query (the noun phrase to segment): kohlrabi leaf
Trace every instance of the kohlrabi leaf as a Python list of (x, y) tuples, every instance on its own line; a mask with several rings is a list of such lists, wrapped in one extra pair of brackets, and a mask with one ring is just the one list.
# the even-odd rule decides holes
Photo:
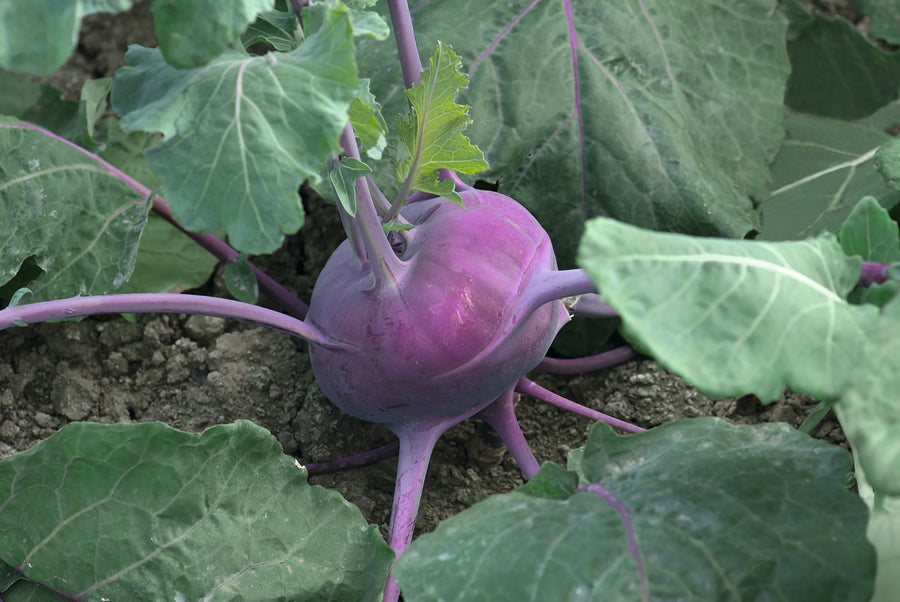
[(877, 569), (874, 594), (870, 602), (894, 602), (897, 592), (900, 592), (900, 496), (888, 496), (874, 491), (865, 478), (865, 473), (860, 467), (857, 459), (854, 476), (859, 495), (869, 508), (870, 516), (867, 528), (867, 537), (876, 549), (877, 561)]
[(23, 2), (16, 0), (0, 0), (0, 67), (41, 75), (49, 75), (63, 65), (69, 57), (77, 42), (82, 18), (98, 12), (120, 12), (130, 8), (137, 0), (46, 0)]
[(161, 52), (168, 64), (180, 69), (191, 69), (205, 64), (220, 54), (249, 27), (259, 12), (271, 10), (275, 0), (233, 0), (211, 6), (207, 0), (154, 0), (151, 6), (155, 31)]
[(864, 534), (867, 512), (864, 504), (842, 486), (851, 464), (847, 451), (815, 440), (781, 423), (740, 427), (719, 419), (705, 418), (669, 424), (638, 435), (620, 437), (602, 422), (594, 428), (581, 460), (590, 483), (577, 488), (577, 475), (547, 464), (528, 485), (510, 494), (493, 497), (440, 524), (436, 530), (415, 540), (397, 563), (393, 573), (408, 599), (419, 601), (454, 600), (489, 600), (496, 602), (527, 600), (751, 600), (765, 597), (786, 602), (865, 601), (872, 594), (875, 554)]
[(627, 338), (662, 364), (711, 396), (724, 397), (754, 393), (766, 402), (776, 399), (786, 386), (831, 401), (844, 391), (847, 381), (857, 368), (870, 325), (878, 314), (874, 307), (850, 305), (845, 299), (859, 279), (861, 259), (847, 256), (831, 235), (806, 241), (773, 243), (692, 237), (644, 230), (604, 218), (590, 221), (579, 251), (579, 262), (598, 287), (601, 297), (619, 312)]
[(101, 78), (84, 81), (80, 96), (81, 103), (83, 103), (85, 115), (85, 126), (89, 135), (93, 136), (96, 127), (99, 121), (103, 116), (108, 108), (108, 96), (112, 83), (112, 78)]
[[(550, 232), (561, 267), (573, 267), (578, 234), (589, 217), (604, 215), (655, 229), (740, 238), (759, 225), (751, 196), (760, 195), (768, 178), (768, 166), (782, 137), (783, 97), (789, 66), (784, 46), (786, 22), (770, 0), (730, 3), (727, 9), (718, 1), (666, 2), (655, 0), (599, 2), (593, 0), (484, 2), (472, 0), (434, 0), (414, 6), (413, 15), (420, 47), (428, 49), (436, 38), (452, 45), (471, 78), (459, 102), (471, 105), (469, 137), (484, 152), (491, 169), (475, 177), (499, 183), (499, 191), (520, 200)], [(391, 47), (365, 43), (360, 55), (362, 73), (372, 73), (373, 87), (387, 114), (400, 110), (406, 102), (398, 69), (388, 69)]]
[(233, 261), (227, 262), (224, 267), (224, 279), (229, 292), (234, 298), (240, 301), (251, 304), (256, 304), (258, 297), (258, 283), (255, 275), (249, 263), (249, 260), (246, 254), (242, 253)]
[(866, 326), (864, 346), (859, 351), (860, 358), (852, 365), (851, 377), (844, 393), (835, 408), (845, 433), (868, 480), (876, 492), (890, 496), (900, 496), (900, 397), (896, 394), (900, 389), (900, 299), (895, 298), (885, 305), (877, 319)]
[(884, 180), (886, 186), (895, 189), (900, 189), (900, 138), (893, 138), (878, 148), (874, 158), (875, 167)]
[(235, 424), (214, 426), (201, 434), (185, 433), (159, 423), (105, 425), (74, 422), (29, 450), (0, 461), (0, 559), (22, 571), (27, 578), (79, 599), (130, 600), (137, 594), (168, 600), (290, 599), (378, 600), (393, 556), (375, 527), (367, 524), (358, 509), (344, 501), (338, 493), (307, 484), (305, 471), (281, 451), (280, 444), (264, 429), (244, 420)]
[(869, 28), (868, 32), (870, 37), (884, 40), (895, 45), (900, 44), (900, 2), (896, 0), (856, 0), (855, 4), (859, 11), (869, 18)]
[(150, 167), (144, 155), (146, 151), (159, 143), (161, 137), (156, 133), (150, 133), (139, 131), (127, 133), (122, 130), (119, 119), (104, 119), (98, 126), (93, 137), (101, 148), (98, 153), (101, 157), (145, 186), (153, 190), (159, 191), (162, 187), (162, 183)]
[(210, 278), (218, 260), (211, 254), (162, 218), (151, 213), (142, 234), (135, 262), (134, 271), (121, 292), (179, 293), (192, 288), (200, 287)]
[[(836, 232), (856, 203), (864, 196), (873, 196), (888, 209), (900, 201), (900, 192), (888, 189), (874, 167), (873, 160), (876, 149), (893, 139), (879, 127), (865, 122), (848, 122), (822, 117), (792, 113), (786, 120), (787, 136), (772, 165), (771, 194), (762, 204), (763, 220), (760, 238), (770, 240), (800, 239), (812, 236), (824, 230)], [(885, 112), (897, 112), (895, 105)], [(872, 117), (880, 120), (881, 116), (877, 114)]]
[(369, 166), (362, 162), (351, 157), (344, 157), (329, 171), (329, 178), (334, 191), (344, 210), (352, 217), (356, 216), (357, 206), (357, 200), (355, 188), (355, 183), (357, 179), (371, 173)]
[(258, 43), (270, 44), (275, 50), (285, 52), (295, 49), (300, 43), (302, 39), (302, 32), (299, 23), (293, 10), (279, 11), (275, 10), (261, 13), (242, 35), (241, 40), (246, 48)]
[(39, 130), (15, 120), (0, 119), (0, 185), (0, 280), (3, 284), (14, 277), (26, 259), (32, 258), (43, 273), (26, 285), (33, 290), (35, 301), (86, 294), (102, 294), (118, 290), (131, 275), (136, 250), (149, 207), (149, 199), (141, 196), (88, 154)]
[(369, 79), (361, 78), (358, 94), (351, 104), (349, 110), (349, 118), (355, 134), (359, 139), (367, 156), (373, 159), (380, 159), (387, 142), (386, 136), (387, 126), (381, 112), (381, 106), (369, 89)]
[(62, 91), (45, 82), (35, 81), (32, 76), (0, 70), (0, 90), (4, 91), (0, 97), (0, 114), (21, 119), (27, 122), (45, 127), (60, 136), (90, 150), (94, 150), (86, 118), (86, 104), (65, 99)]
[(396, 177), (401, 181), (407, 181), (411, 184), (409, 189), (436, 193), (458, 201), (458, 195), (452, 191), (452, 182), (449, 190), (437, 180), (438, 170), (444, 168), (464, 174), (478, 173), (488, 167), (481, 150), (471, 144), (463, 132), (470, 123), (468, 107), (455, 103), (458, 93), (466, 87), (468, 80), (467, 76), (461, 72), (462, 64), (459, 58), (449, 46), (439, 42), (437, 48), (429, 59), (429, 66), (422, 74), (420, 81), (406, 92), (411, 108), (409, 116), (398, 119), (398, 131), (401, 142), (408, 158), (397, 162)]
[[(179, 223), (191, 231), (225, 231), (233, 247), (252, 254), (272, 252), (279, 247), (285, 234), (293, 233), (303, 224), (303, 212), (297, 191), (304, 178), (318, 178), (330, 154), (341, 151), (337, 140), (347, 121), (347, 111), (358, 90), (351, 28), (348, 13), (321, 4), (314, 7), (322, 26), (293, 52), (254, 57), (228, 50), (205, 66), (190, 70), (177, 70), (166, 64), (158, 50), (132, 46), (125, 57), (130, 66), (117, 71), (111, 99), (126, 131), (160, 131), (166, 140), (146, 153), (150, 165), (163, 182), (163, 193)], [(194, 159), (206, 157), (199, 165)]]
[(859, 119), (896, 100), (900, 89), (900, 54), (883, 50), (865, 38), (853, 23), (841, 17), (828, 17), (819, 11), (803, 8), (797, 0), (782, 0), (794, 5), (790, 9), (791, 23), (787, 46), (792, 68), (785, 96), (786, 105), (799, 112), (843, 119)]
[(848, 255), (859, 255), (863, 260), (884, 263), (900, 261), (900, 235), (897, 224), (874, 197), (868, 196), (862, 199), (853, 209), (842, 226), (839, 235), (840, 245)]

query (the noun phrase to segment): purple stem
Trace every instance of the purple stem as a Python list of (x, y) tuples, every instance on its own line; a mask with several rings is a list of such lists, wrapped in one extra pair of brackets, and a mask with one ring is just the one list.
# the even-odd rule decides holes
[[(78, 151), (98, 163), (103, 171), (120, 180), (144, 198), (152, 198), (152, 208), (157, 214), (183, 232), (220, 260), (232, 263), (239, 253), (213, 234), (208, 234), (188, 232), (177, 223), (173, 217), (170, 206), (158, 195), (141, 183), (95, 154), (63, 138), (44, 128), (24, 122), (0, 125), (0, 127), (21, 127), (39, 132)], [(299, 318), (304, 317), (308, 307), (294, 295), (256, 267), (250, 264), (262, 290), (292, 315)]]
[(233, 300), (197, 295), (157, 293), (133, 293), (76, 297), (8, 307), (0, 312), (0, 330), (15, 326), (26, 326), (33, 323), (93, 315), (117, 313), (184, 313), (205, 315), (238, 320), (263, 326), (303, 338), (308, 341), (329, 348), (349, 348), (347, 344), (335, 341), (314, 327), (294, 317), (269, 309)]
[(890, 279), (888, 272), (889, 264), (863, 261), (862, 264), (860, 277), (858, 283), (859, 286), (869, 286), (873, 284), (878, 284), (883, 283)]
[(303, 464), (310, 476), (332, 473), (354, 468), (370, 465), (390, 457), (397, 455), (399, 448), (399, 441), (394, 441), (378, 448), (343, 458), (321, 462), (314, 462)]
[(637, 544), (635, 532), (630, 519), (630, 511), (621, 500), (620, 500), (608, 489), (599, 484), (593, 483), (589, 483), (579, 487), (577, 491), (595, 494), (604, 500), (620, 514), (627, 536), (629, 549), (635, 559), (637, 565), (641, 586), (642, 598), (645, 602), (649, 600), (648, 584), (643, 560)]
[(592, 371), (605, 369), (625, 362), (639, 356), (629, 345), (624, 345), (615, 349), (599, 354), (573, 359), (565, 359), (545, 357), (537, 367), (540, 371), (556, 374), (579, 374)]
[[(359, 245), (365, 250), (366, 261), (380, 286), (388, 288), (398, 288), (398, 278), (406, 269), (405, 265), (395, 254), (388, 239), (385, 235), (366, 178), (362, 177), (356, 180), (354, 185), (357, 198), (357, 215), (350, 219), (351, 227), (346, 229), (348, 236), (357, 236), (359, 240), (350, 239), (355, 248)], [(352, 127), (348, 122), (340, 137), (340, 141), (344, 154), (349, 157), (360, 159), (360, 154)]]
[[(535, 274), (526, 285), (519, 298), (517, 313), (521, 316), (531, 315), (537, 308), (548, 302), (570, 296), (596, 293), (597, 289), (584, 270), (580, 269), (558, 271), (548, 271)], [(615, 309), (604, 305), (615, 316)]]
[[(399, 440), (399, 454), (397, 475), (389, 531), (388, 543), (399, 559), (412, 539), (426, 474), (434, 446), (438, 438), (448, 429), (480, 412), (491, 403), (492, 399), (456, 416), (417, 420), (406, 423), (387, 425), (389, 429), (397, 435)], [(399, 595), (399, 586), (389, 574), (384, 591), (383, 602), (397, 602)]]
[(643, 432), (645, 429), (599, 412), (576, 403), (546, 389), (522, 376), (516, 385), (515, 390), (562, 409), (593, 420), (599, 420), (623, 431), (631, 433)]
[(615, 318), (619, 316), (618, 312), (611, 306), (603, 302), (599, 295), (595, 293), (587, 293), (580, 296), (576, 302), (570, 308), (574, 317), (598, 318)]
[[(170, 207), (162, 197), (154, 194), (152, 207), (154, 212), (192, 239), (198, 244), (220, 260), (229, 263), (234, 262), (240, 253), (213, 234), (189, 232), (176, 221), (172, 215)], [(283, 286), (258, 268), (251, 262), (247, 262), (254, 274), (261, 290), (289, 314), (300, 319), (304, 318), (308, 310), (308, 306)]]
[(388, 3), (401, 65), (405, 87), (409, 88), (419, 80), (423, 70), (422, 64), (418, 49), (411, 17), (407, 0), (389, 0)]
[(476, 417), (490, 425), (500, 436), (527, 479), (531, 479), (538, 471), (540, 466), (526, 440), (516, 417), (514, 408), (515, 396), (515, 387), (512, 387), (505, 392), (493, 403), (480, 412)]

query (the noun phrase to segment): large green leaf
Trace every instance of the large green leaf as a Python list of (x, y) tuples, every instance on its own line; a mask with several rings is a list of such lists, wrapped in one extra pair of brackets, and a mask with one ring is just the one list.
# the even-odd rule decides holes
[(869, 508), (870, 516), (866, 534), (876, 550), (877, 560), (877, 570), (874, 593), (871, 602), (894, 602), (897, 593), (900, 589), (900, 497), (886, 495), (874, 491), (867, 481), (864, 470), (859, 466), (857, 457), (855, 480), (860, 496)]
[(841, 485), (851, 463), (847, 451), (812, 439), (785, 425), (736, 426), (718, 419), (705, 418), (669, 424), (638, 435), (621, 437), (602, 422), (593, 429), (580, 465), (591, 484), (575, 489), (576, 475), (566, 480), (558, 467), (546, 464), (532, 482), (514, 493), (491, 498), (442, 523), (433, 533), (421, 536), (398, 561), (394, 572), (407, 600), (414, 601), (641, 600), (644, 582), (649, 600), (779, 600), (787, 602), (864, 601), (871, 596), (875, 557), (865, 536), (866, 510), (864, 504)]
[(900, 389), (900, 299), (895, 298), (884, 307), (878, 320), (868, 326), (864, 346), (860, 352), (860, 357), (847, 388), (836, 408), (842, 426), (857, 455), (858, 462), (864, 471), (868, 481), (877, 492), (885, 495), (900, 496), (900, 399), (897, 394)]
[(726, 397), (754, 393), (766, 402), (777, 398), (786, 386), (832, 401), (843, 391), (848, 377), (853, 373), (867, 336), (867, 325), (873, 322), (877, 313), (873, 307), (851, 305), (844, 300), (859, 279), (861, 258), (846, 256), (831, 235), (807, 241), (773, 243), (700, 238), (647, 231), (604, 218), (591, 220), (579, 251), (579, 262), (595, 282), (602, 297), (620, 313), (627, 337), (659, 362), (712, 396)]
[(358, 509), (345, 502), (337, 493), (307, 484), (305, 471), (281, 451), (279, 443), (263, 428), (244, 421), (210, 428), (201, 435), (185, 433), (159, 423), (105, 425), (75, 422), (35, 447), (0, 462), (0, 557), (32, 580), (81, 599), (114, 600), (146, 599), (189, 600), (209, 599), (378, 600), (393, 556), (375, 526), (367, 525)]
[(229, 50), (205, 66), (190, 70), (177, 70), (166, 64), (158, 50), (132, 46), (125, 57), (130, 66), (118, 70), (112, 92), (113, 108), (121, 114), (124, 130), (162, 131), (166, 140), (146, 153), (151, 166), (163, 182), (165, 195), (177, 220), (189, 230), (209, 232), (226, 231), (233, 247), (252, 254), (276, 251), (286, 234), (295, 232), (303, 224), (303, 212), (297, 191), (304, 178), (318, 178), (330, 153), (339, 152), (338, 138), (348, 118), (347, 110), (358, 89), (349, 13), (320, 5), (322, 25), (296, 51), (256, 58)]
[[(469, 0), (437, 0), (418, 4), (413, 12), (420, 48), (430, 48), (436, 38), (452, 46), (470, 75), (470, 85), (459, 101), (471, 106), (472, 125), (466, 133), (483, 152), (492, 169), (477, 177), (499, 182), (500, 190), (525, 204), (549, 230), (562, 267), (572, 267), (578, 234), (589, 217), (605, 215), (656, 229), (739, 238), (758, 225), (749, 195), (759, 194), (768, 177), (768, 165), (782, 135), (783, 93), (789, 67), (784, 44), (786, 21), (768, 0), (723, 4), (714, 0), (696, 2), (563, 0), (492, 2)], [(387, 114), (399, 111), (406, 101), (397, 68), (389, 69), (391, 48), (366, 43), (360, 54), (361, 72), (372, 77), (373, 87)]]
[(887, 52), (866, 39), (851, 22), (841, 17), (827, 17), (823, 13), (805, 8), (796, 0), (781, 0), (790, 6), (791, 23), (788, 48), (792, 69), (786, 92), (785, 101), (788, 106), (800, 112), (845, 119), (858, 119), (897, 99), (900, 88), (900, 54)]
[(31, 257), (44, 272), (29, 286), (34, 293), (34, 300), (68, 297), (80, 294), (101, 294), (114, 291), (123, 285), (132, 272), (136, 250), (149, 208), (149, 200), (139, 195), (89, 154), (15, 120), (0, 119), (0, 181), (0, 275), (0, 283), (5, 283), (15, 276), (24, 261)]
[(856, 0), (857, 8), (870, 19), (869, 36), (882, 39), (893, 44), (900, 44), (900, 2), (896, 0)]
[(121, 12), (131, 7), (137, 0), (33, 0), (26, 2), (18, 0), (0, 0), (0, 67), (41, 75), (49, 75), (63, 65), (69, 57), (76, 44), (82, 18), (98, 12)]
[(176, 68), (187, 69), (203, 65), (223, 52), (228, 45), (239, 37), (255, 19), (259, 12), (270, 10), (274, 7), (274, 0), (234, 0), (224, 3), (212, 3), (207, 0), (154, 0), (151, 8), (153, 15), (154, 27), (161, 51), (167, 62)]
[(839, 241), (844, 251), (850, 255), (857, 254), (865, 261), (888, 263), (900, 261), (900, 235), (897, 224), (877, 201), (874, 197), (867, 196), (860, 200), (842, 225), (839, 236)]
[(82, 102), (75, 102), (65, 99), (63, 91), (25, 74), (0, 70), (0, 115), (15, 117), (32, 124), (39, 125), (62, 137), (90, 150), (94, 148), (87, 121), (87, 104), (84, 99), (94, 85), (86, 82), (82, 92)]
[[(887, 188), (882, 177), (876, 171), (873, 161), (875, 150), (892, 139), (880, 126), (867, 122), (848, 122), (810, 115), (792, 114), (785, 121), (787, 136), (772, 165), (772, 192), (762, 205), (763, 225), (760, 237), (769, 240), (780, 240), (805, 238), (825, 230), (836, 232), (855, 204), (864, 196), (873, 195), (883, 206), (890, 208), (900, 200), (900, 192)], [(885, 115), (899, 115), (894, 105), (885, 110)], [(872, 119), (879, 122), (884, 116), (875, 114)]]

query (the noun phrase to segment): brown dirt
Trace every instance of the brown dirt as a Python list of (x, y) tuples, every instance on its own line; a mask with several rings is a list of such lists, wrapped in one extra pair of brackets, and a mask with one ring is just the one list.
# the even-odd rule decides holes
[[(0, 458), (28, 448), (71, 421), (127, 422), (157, 420), (191, 432), (244, 417), (270, 429), (286, 452), (305, 462), (326, 460), (370, 449), (393, 438), (383, 427), (351, 419), (332, 406), (317, 387), (310, 370), (305, 343), (282, 334), (212, 318), (165, 315), (140, 317), (135, 324), (116, 317), (43, 325), (0, 333)], [(534, 376), (539, 383), (582, 404), (648, 428), (684, 417), (714, 415), (745, 423), (783, 420), (797, 427), (816, 402), (794, 394), (768, 407), (751, 397), (712, 401), (646, 359), (603, 372), (572, 377)], [(471, 420), (450, 430), (439, 442), (429, 471), (418, 530), (430, 530), (441, 520), (494, 493), (510, 491), (524, 482), (508, 453), (494, 463), (466, 452), (478, 426)], [(121, 64), (122, 45), (115, 32), (128, 32), (129, 39), (153, 44), (146, 1), (116, 18), (101, 14), (87, 19), (76, 56), (52, 80), (74, 98), (83, 79), (107, 75)], [(334, 210), (307, 198), (308, 224), (298, 235), (289, 238), (280, 252), (257, 262), (272, 275), (307, 300), (317, 272), (343, 236)], [(523, 399), (518, 406), (522, 427), (539, 460), (565, 463), (567, 453), (583, 444), (592, 423), (531, 399)], [(315, 483), (341, 491), (348, 500), (359, 506), (368, 520), (387, 528), (393, 488), (395, 460), (386, 460), (372, 466), (310, 479)], [(817, 435), (841, 443), (844, 439), (833, 418), (820, 425)], [(219, 275), (200, 292), (226, 295)]]

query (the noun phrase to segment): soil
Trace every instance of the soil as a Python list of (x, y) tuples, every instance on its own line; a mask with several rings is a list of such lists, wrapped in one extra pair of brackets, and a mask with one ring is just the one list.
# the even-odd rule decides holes
[[(286, 452), (304, 462), (322, 461), (368, 450), (394, 438), (384, 427), (349, 418), (331, 405), (316, 385), (310, 369), (305, 343), (276, 332), (212, 318), (177, 315), (146, 315), (131, 323), (118, 316), (42, 325), (2, 332), (0, 351), (0, 458), (25, 450), (71, 421), (123, 422), (160, 421), (194, 433), (215, 424), (247, 418), (271, 430)], [(797, 427), (815, 404), (811, 398), (791, 394), (765, 407), (754, 396), (713, 401), (650, 361), (643, 358), (603, 372), (564, 377), (536, 374), (532, 377), (542, 385), (577, 402), (647, 428), (681, 418), (713, 415), (748, 424), (780, 420)], [(486, 449), (473, 420), (451, 429), (438, 443), (428, 475), (417, 532), (432, 530), (438, 522), (495, 493), (507, 492), (524, 482), (510, 455)], [(148, 3), (143, 2), (120, 16), (96, 15), (85, 20), (80, 43), (72, 60), (52, 80), (75, 99), (83, 79), (109, 75), (122, 64), (123, 38), (153, 45)], [(309, 221), (299, 234), (288, 238), (280, 252), (255, 262), (299, 296), (307, 300), (319, 269), (343, 236), (335, 211), (310, 195), (304, 196)], [(516, 406), (523, 430), (539, 460), (565, 464), (567, 453), (584, 444), (591, 422), (525, 397)], [(396, 460), (390, 459), (366, 467), (312, 478), (310, 482), (337, 489), (385, 532), (390, 512)], [(843, 436), (832, 416), (820, 425), (815, 435), (845, 445)], [(227, 296), (220, 273), (198, 292)]]

